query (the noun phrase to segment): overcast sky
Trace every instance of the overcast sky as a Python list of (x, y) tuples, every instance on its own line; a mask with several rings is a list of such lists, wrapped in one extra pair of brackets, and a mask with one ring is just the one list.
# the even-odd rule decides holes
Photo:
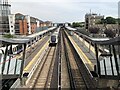
[(118, 16), (118, 1), (120, 0), (10, 0), (10, 2), (12, 6), (11, 11), (12, 9), (12, 13), (24, 13), (22, 14), (33, 16), (38, 18), (44, 21), (49, 20), (55, 22), (69, 22), (80, 21), (84, 21), (84, 18), (85, 14), (90, 12), (91, 9), (91, 12), (107, 16), (111, 16), (116, 17)]

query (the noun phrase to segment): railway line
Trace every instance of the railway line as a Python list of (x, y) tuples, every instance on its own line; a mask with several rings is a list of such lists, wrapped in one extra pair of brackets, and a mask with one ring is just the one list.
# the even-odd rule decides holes
[[(50, 36), (45, 37), (36, 43), (33, 43), (33, 44), (30, 48), (26, 50), (26, 54), (25, 60), (26, 58), (25, 67), (27, 64), (28, 68), (27, 66), (24, 70), (23, 78), (21, 80), (23, 84), (24, 82), (23, 87), (19, 85), (18, 86), (21, 88), (26, 88), (31, 90), (38, 89), (56, 89), (60, 90), (66, 88), (76, 90), (76, 89), (85, 90), (94, 90), (99, 89), (98, 85), (102, 83), (100, 81), (97, 76), (97, 78), (93, 78), (93, 74), (91, 74), (91, 70), (89, 68), (86, 64), (86, 62), (89, 62), (88, 65), (92, 65), (93, 62), (85, 55), (85, 52), (83, 52), (86, 48), (81, 48), (82, 47), (85, 47), (80, 44), (83, 44), (81, 43), (77, 45), (77, 38), (75, 38), (69, 34), (69, 32), (63, 27), (59, 27), (60, 31), (59, 31), (56, 36), (55, 34)], [(89, 42), (85, 41), (84, 40), (83, 45), (86, 45), (87, 48), (87, 50), (89, 47)], [(92, 50), (90, 51), (94, 53), (96, 53), (92, 51), (93, 48), (88, 50)], [(80, 38), (81, 42), (83, 41), (83, 38)], [(29, 66), (28, 63), (28, 62), (30, 62)], [(17, 85), (16, 82), (14, 85)], [(79, 47), (80, 45), (81, 45), (81, 47)], [(35, 57), (35, 58), (32, 57), (36, 56)], [(48, 42), (49, 39), (49, 43)]]
[[(69, 37), (64, 30), (61, 29), (60, 34), (58, 36), (58, 41), (56, 45), (57, 46), (48, 46), (48, 49), (46, 49), (45, 54), (40, 60), (38, 67), (35, 70), (32, 76), (29, 80), (29, 84), (28, 82), (25, 88), (33, 89), (31, 90), (38, 89), (49, 89), (55, 88), (59, 90), (62, 90), (60, 89), (65, 88), (80, 89), (87, 90), (89, 88), (95, 88), (95, 87), (92, 80), (90, 75), (81, 59), (78, 55), (73, 46), (70, 42), (68, 37)], [(47, 38), (43, 39), (37, 46), (36, 44), (36, 51), (39, 51), (38, 47), (39, 48), (42, 47), (43, 44), (41, 43), (45, 43), (47, 40)], [(33, 52), (34, 54), (34, 49)], [(40, 44), (40, 47), (39, 46)]]
[(68, 51), (64, 54), (66, 55), (66, 59), (69, 76), (70, 82), (71, 86), (70, 84), (71, 88), (75, 88), (73, 89), (78, 88), (86, 89), (86, 87), (80, 72), (78, 67), (74, 56), (71, 49), (67, 39), (63, 34), (63, 39), (64, 43), (63, 41), (64, 45), (65, 51)]
[(28, 88), (32, 88), (34, 90), (36, 88), (50, 88), (50, 84), (53, 70), (53, 67), (55, 59), (54, 60), (55, 56), (54, 56), (56, 52), (56, 47), (49, 47), (49, 48), (46, 54), (42, 60), (39, 66), (36, 70), (34, 74), (34, 75), (30, 81), (30, 85), (28, 85)]
[(73, 46), (69, 40), (69, 39), (65, 31), (63, 33), (63, 43), (64, 41), (63, 45), (64, 43), (65, 53), (66, 59), (69, 76), (70, 82), (71, 89), (72, 88), (76, 89), (77, 88), (88, 89), (92, 89), (96, 88), (95, 80), (92, 78), (91, 74), (87, 69), (79, 56), (76, 52), (76, 51)]
[(60, 39), (60, 34), (58, 35), (59, 39), (58, 37), (58, 42), (56, 46), (57, 47), (56, 50), (55, 59), (53, 71), (52, 77), (51, 81), (50, 88), (54, 88), (59, 89), (61, 88), (61, 47), (60, 42), (61, 44)]
[[(60, 34), (59, 41), (57, 45), (53, 47), (49, 47), (46, 54), (41, 61), (39, 66), (37, 68), (34, 74), (29, 83), (28, 88), (34, 89), (39, 88), (56, 88), (60, 90), (60, 89), (64, 87), (65, 86), (61, 83), (64, 81), (62, 81), (65, 77), (62, 76), (62, 73), (64, 72), (60, 71), (64, 69), (62, 68), (66, 68), (64, 75), (66, 75), (66, 77), (65, 81), (67, 84), (66, 86), (69, 88), (76, 89), (78, 88), (86, 90), (89, 88), (94, 88), (93, 84), (89, 78), (90, 77), (89, 74), (86, 73), (86, 67), (85, 69), (82, 62), (78, 62), (80, 61), (80, 57), (77, 57), (75, 51), (71, 48), (73, 48), (70, 43), (67, 36), (66, 35), (64, 31), (59, 31), (61, 32)], [(64, 61), (64, 67), (62, 67), (63, 63), (62, 62)], [(62, 58), (64, 54), (64, 59), (63, 61)], [(87, 77), (87, 81), (86, 79)]]
[[(68, 71), (67, 67), (67, 63), (65, 53), (65, 49), (63, 41), (63, 35), (61, 30), (61, 34), (60, 32), (61, 36), (60, 34), (61, 38), (60, 37), (61, 41), (61, 88), (64, 88), (62, 89), (66, 88), (70, 88), (70, 83)], [(61, 29), (63, 30), (65, 29)]]

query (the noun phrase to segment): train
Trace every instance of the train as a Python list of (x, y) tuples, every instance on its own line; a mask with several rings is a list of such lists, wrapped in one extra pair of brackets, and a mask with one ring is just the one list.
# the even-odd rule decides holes
[(52, 34), (51, 33), (49, 44), (49, 46), (56, 46), (56, 45), (58, 42), (59, 33), (60, 27)]

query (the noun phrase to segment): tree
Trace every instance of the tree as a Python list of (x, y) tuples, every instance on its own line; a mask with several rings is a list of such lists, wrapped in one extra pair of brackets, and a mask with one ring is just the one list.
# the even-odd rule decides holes
[(116, 19), (116, 20), (120, 26), (120, 18)]
[(100, 29), (96, 27), (90, 27), (89, 30), (90, 33), (95, 34), (99, 33)]
[(78, 27), (80, 27), (80, 23), (78, 22), (73, 22), (72, 25), (73, 28)]
[(73, 28), (78, 27), (79, 27), (83, 28), (85, 23), (86, 22), (73, 22), (72, 25)]
[(106, 23), (109, 24), (116, 24), (116, 19), (112, 17), (106, 17)]
[(107, 29), (103, 32), (107, 35), (105, 36), (112, 38), (116, 36), (114, 35), (116, 35), (114, 31), (110, 29)]
[(71, 23), (68, 23), (68, 26), (71, 26)]
[(111, 17), (107, 17), (104, 19), (103, 17), (100, 22), (99, 20), (97, 23), (98, 24), (116, 24), (117, 22), (115, 18)]
[(106, 19), (102, 18), (101, 20), (101, 24), (107, 24)]

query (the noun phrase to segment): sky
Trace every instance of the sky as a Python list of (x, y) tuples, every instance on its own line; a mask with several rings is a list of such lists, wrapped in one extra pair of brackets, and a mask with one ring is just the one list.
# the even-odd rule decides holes
[(49, 20), (50, 21), (59, 23), (62, 22), (79, 22), (84, 21), (84, 18), (86, 13), (90, 13), (90, 10), (93, 13), (95, 13), (106, 16), (118, 17), (118, 1), (120, 0), (10, 0), (11, 8), (12, 13), (21, 13), (27, 15), (33, 16), (39, 18), (41, 20), (45, 21)]

